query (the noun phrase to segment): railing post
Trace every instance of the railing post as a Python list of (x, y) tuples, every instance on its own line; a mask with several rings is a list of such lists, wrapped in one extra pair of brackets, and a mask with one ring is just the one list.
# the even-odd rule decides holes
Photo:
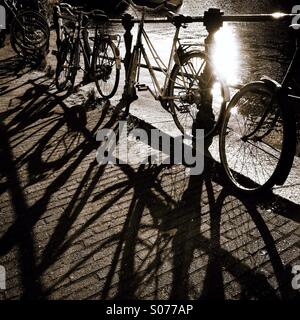
[(59, 17), (60, 13), (60, 10), (58, 6), (56, 4), (53, 9), (53, 23), (56, 34), (56, 40), (57, 50), (61, 49), (60, 48), (61, 42), (61, 22)]
[[(205, 134), (210, 131), (216, 120), (212, 108), (213, 99), (212, 95), (213, 79), (211, 76), (213, 72), (212, 67), (208, 62), (205, 67), (201, 77), (202, 85), (207, 89), (202, 94), (202, 101), (201, 106), (198, 110), (195, 121), (194, 120), (192, 131), (193, 138), (195, 138), (196, 131), (194, 130), (200, 129), (204, 129)], [(207, 11), (205, 11), (203, 19), (203, 23), (208, 33), (207, 37), (205, 40), (205, 51), (207, 56), (211, 60), (212, 56), (212, 52), (211, 48), (213, 43), (215, 33), (222, 27), (223, 23), (223, 18), (224, 13), (219, 9), (211, 8)], [(210, 143), (208, 138), (205, 148), (209, 148), (208, 147)]]
[(224, 11), (223, 13), (220, 9), (212, 8), (211, 8), (207, 11), (205, 11), (204, 16), (204, 21), (203, 23), (206, 28), (208, 35), (206, 39), (205, 40), (206, 52), (209, 57), (210, 57), (210, 51), (209, 49), (213, 41), (214, 36), (217, 31), (223, 26), (223, 19)]
[(117, 106), (117, 110), (120, 109), (118, 110), (125, 108), (125, 112), (124, 115), (126, 118), (129, 114), (129, 112), (130, 106), (133, 101), (137, 99), (137, 97), (135, 91), (132, 93), (129, 88), (130, 82), (129, 84), (129, 79), (130, 75), (128, 74), (132, 52), (132, 43), (133, 37), (131, 33), (132, 29), (134, 26), (134, 17), (129, 14), (124, 14), (122, 18), (122, 24), (125, 30), (124, 37), (125, 47), (126, 51), (125, 55), (124, 60), (125, 73), (126, 77), (124, 89), (121, 100)]
[(133, 19), (134, 17), (129, 14), (124, 14), (122, 18), (122, 24), (125, 30), (124, 39), (125, 43), (126, 55), (125, 53), (124, 63), (126, 74), (127, 76), (127, 72), (129, 68), (129, 66), (131, 55), (132, 41), (133, 37), (131, 33), (131, 31), (134, 25)]

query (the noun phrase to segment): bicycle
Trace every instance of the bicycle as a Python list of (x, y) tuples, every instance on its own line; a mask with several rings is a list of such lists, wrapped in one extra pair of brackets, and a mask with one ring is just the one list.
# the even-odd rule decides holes
[(27, 59), (34, 59), (39, 58), (44, 55), (48, 52), (49, 44), (50, 31), (48, 23), (44, 16), (35, 10), (30, 10), (21, 6), (15, 1), (3, 0), (4, 5), (9, 11), (12, 16), (12, 19), (10, 29), (10, 39), (11, 45), (14, 50), (18, 55), (22, 56)]
[[(168, 22), (171, 22), (176, 28), (169, 57), (169, 61), (166, 66), (159, 56), (153, 44), (150, 40), (144, 28), (146, 7), (142, 7), (142, 17), (139, 21), (138, 31), (135, 45), (132, 51), (123, 95), (131, 102), (137, 99), (136, 90), (141, 91), (149, 91), (155, 100), (159, 101), (164, 109), (170, 112), (178, 129), (183, 133), (193, 134), (196, 125), (199, 126), (199, 120), (201, 120), (205, 130), (204, 135), (207, 137), (213, 134), (218, 128), (228, 100), (228, 89), (226, 85), (218, 75), (212, 63), (205, 53), (198, 49), (191, 49), (195, 44), (185, 44), (181, 42), (179, 36), (181, 28), (185, 28), (186, 24), (194, 21), (192, 17), (181, 15), (176, 15), (169, 11), (168, 14)], [(142, 67), (148, 69), (154, 88), (148, 86), (139, 82), (140, 72)], [(154, 70), (164, 73), (164, 83), (162, 88), (155, 74)], [(144, 40), (157, 66), (152, 65), (143, 44)], [(141, 7), (134, 4), (130, 0), (130, 5), (135, 9), (140, 9)], [(148, 11), (156, 11), (156, 8), (151, 9), (147, 8)], [(141, 64), (142, 57), (145, 62), (145, 66)]]
[[(299, 46), (300, 32), (295, 30), (296, 45), (295, 52), (281, 84), (268, 77), (264, 77), (259, 81), (251, 82), (242, 87), (233, 97), (226, 110), (220, 132), (219, 148), (221, 161), (227, 178), (230, 184), (239, 191), (250, 194), (269, 190), (276, 185), (283, 185), (287, 178), (292, 167), (296, 146), (296, 126), (291, 103), (299, 104), (300, 94), (300, 88), (294, 77), (297, 71), (297, 64), (300, 60), (300, 51)], [(290, 29), (294, 30), (292, 25)]]
[[(57, 36), (58, 40), (57, 43), (58, 51), (57, 49), (56, 86), (60, 92), (66, 89), (70, 92), (74, 87), (77, 70), (82, 69), (84, 73), (84, 82), (94, 81), (101, 96), (106, 99), (110, 99), (115, 93), (118, 87), (121, 67), (121, 61), (118, 47), (113, 41), (114, 38), (106, 33), (104, 29), (105, 25), (108, 21), (108, 17), (101, 10), (95, 10), (88, 12), (81, 11), (81, 8), (76, 8), (64, 3), (57, 6), (55, 10), (56, 14)], [(89, 37), (88, 29), (93, 22), (95, 25), (95, 33), (94, 37)], [(62, 23), (62, 19), (71, 22), (71, 31)], [(80, 52), (82, 52), (85, 65), (84, 70), (80, 65)], [(66, 14), (61, 14), (61, 9), (65, 10)], [(92, 49), (89, 41), (92, 40)]]

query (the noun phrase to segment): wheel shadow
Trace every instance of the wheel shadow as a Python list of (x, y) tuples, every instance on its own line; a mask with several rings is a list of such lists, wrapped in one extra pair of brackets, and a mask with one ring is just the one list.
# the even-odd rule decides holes
[[(130, 299), (149, 297), (156, 299), (199, 299), (203, 300), (246, 299), (299, 299), (298, 293), (291, 287), (292, 275), (290, 265), (284, 265), (277, 248), (278, 244), (275, 240), (267, 224), (259, 211), (261, 199), (246, 199), (215, 183), (217, 166), (211, 161), (206, 161), (206, 169), (202, 176), (191, 176), (185, 179), (184, 187), (180, 183), (183, 192), (178, 196), (178, 185), (174, 188), (174, 176), (171, 183), (173, 191), (165, 192), (160, 176), (167, 170), (167, 175), (174, 175), (171, 168), (166, 167), (140, 168), (136, 174), (126, 166), (127, 177), (133, 182), (133, 195), (122, 230), (117, 236), (117, 243), (102, 292), (101, 298)], [(144, 222), (145, 212), (149, 212), (151, 224)], [(144, 235), (149, 233), (144, 230), (153, 230), (155, 235), (145, 239)], [(116, 241), (116, 235), (106, 242)], [(117, 274), (118, 284), (113, 283)], [(182, 169), (179, 175), (182, 183)], [(148, 287), (152, 290), (150, 296)]]

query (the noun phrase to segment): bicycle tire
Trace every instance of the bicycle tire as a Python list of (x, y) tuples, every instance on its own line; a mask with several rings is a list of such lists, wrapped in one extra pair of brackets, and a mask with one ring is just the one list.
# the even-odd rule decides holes
[[(180, 64), (175, 64), (171, 73), (168, 90), (169, 102), (169, 110), (173, 117), (175, 124), (182, 133), (190, 131), (194, 128), (204, 129), (204, 134), (205, 138), (209, 137), (212, 133), (216, 131), (217, 126), (226, 108), (226, 89), (224, 84), (215, 73), (213, 66), (204, 52), (198, 51), (192, 51), (184, 55), (181, 59)], [(189, 63), (191, 71), (184, 71)], [(189, 88), (185, 88), (186, 84), (192, 79)], [(197, 61), (197, 67), (196, 65), (193, 61)], [(192, 78), (197, 76), (197, 80)], [(190, 75), (189, 72), (195, 74)]]
[(295, 122), (287, 104), (283, 106), (277, 89), (269, 84), (262, 81), (247, 84), (235, 94), (228, 106), (224, 115), (223, 121), (221, 126), (219, 143), (220, 157), (227, 179), (232, 186), (239, 191), (250, 194), (257, 193), (269, 190), (275, 185), (284, 183), (292, 166), (296, 148)]
[[(10, 31), (11, 35), (11, 45), (15, 52), (19, 55), (25, 56), (39, 52), (48, 52), (49, 46), (50, 30), (47, 22), (43, 16), (39, 12), (27, 10), (22, 10), (13, 21), (11, 25)], [(24, 31), (27, 28), (28, 33), (26, 38), (24, 35)], [(29, 38), (33, 33), (37, 38)]]
[[(99, 93), (104, 99), (108, 99), (112, 98), (115, 94), (118, 88), (120, 76), (120, 64), (117, 62), (120, 60), (119, 56), (120, 56), (118, 48), (115, 45), (109, 38), (104, 38), (96, 45), (95, 52), (95, 57), (93, 67), (93, 75), (96, 86)], [(112, 77), (112, 73), (115, 73), (114, 77)], [(109, 85), (109, 80), (112, 80), (110, 84)], [(97, 59), (100, 58), (100, 61)]]
[[(66, 90), (70, 91), (73, 89), (77, 72), (77, 64), (78, 58), (76, 58), (77, 52), (79, 50), (74, 50), (74, 47), (70, 39), (66, 38), (62, 41), (59, 50), (57, 54), (57, 63), (55, 77), (56, 88), (60, 91)], [(65, 73), (63, 80), (59, 79), (63, 72)]]

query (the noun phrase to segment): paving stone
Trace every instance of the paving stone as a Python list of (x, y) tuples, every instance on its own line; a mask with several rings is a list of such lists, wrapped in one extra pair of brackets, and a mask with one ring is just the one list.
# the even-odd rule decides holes
[[(227, 299), (248, 299), (273, 298), (289, 291), (285, 284), (279, 289), (274, 262), (282, 262), (283, 270), (299, 262), (299, 251), (300, 231), (296, 207), (282, 198), (272, 198), (270, 203), (280, 203), (276, 210), (270, 205), (262, 206), (261, 199), (255, 198), (246, 199), (227, 193), (226, 185), (221, 184), (214, 178), (223, 174), (215, 165), (205, 178), (189, 176), (184, 166), (180, 165), (164, 168), (158, 166), (112, 165), (101, 166), (95, 161), (97, 145), (93, 145), (99, 119), (103, 120), (99, 127), (113, 128), (116, 124), (110, 108), (105, 114), (105, 108), (98, 103), (97, 107), (86, 110), (87, 125), (82, 127), (78, 118), (72, 118), (72, 107), (80, 108), (91, 89), (86, 87), (81, 88), (64, 101), (69, 109), (65, 111), (59, 103), (51, 108), (55, 87), (48, 88), (44, 94), (37, 91), (42, 88), (39, 80), (1, 96), (0, 112), (1, 120), (9, 132), (9, 146), (14, 157), (5, 165), (10, 165), (13, 178), (6, 172), (0, 174), (0, 264), (6, 268), (8, 289), (0, 294), (0, 299), (21, 299), (25, 290), (26, 279), (33, 277), (42, 289), (40, 294), (49, 299), (109, 299), (126, 297), (140, 299), (167, 299), (171, 298), (194, 299), (223, 297)], [(40, 72), (29, 72), (10, 84), (11, 88), (44, 74)], [(22, 197), (13, 195), (20, 189)], [(247, 211), (253, 207), (257, 212)], [(50, 63), (56, 62), (49, 56)], [(288, 216), (286, 212), (296, 212)], [(7, 182), (12, 182), (13, 188)]]

